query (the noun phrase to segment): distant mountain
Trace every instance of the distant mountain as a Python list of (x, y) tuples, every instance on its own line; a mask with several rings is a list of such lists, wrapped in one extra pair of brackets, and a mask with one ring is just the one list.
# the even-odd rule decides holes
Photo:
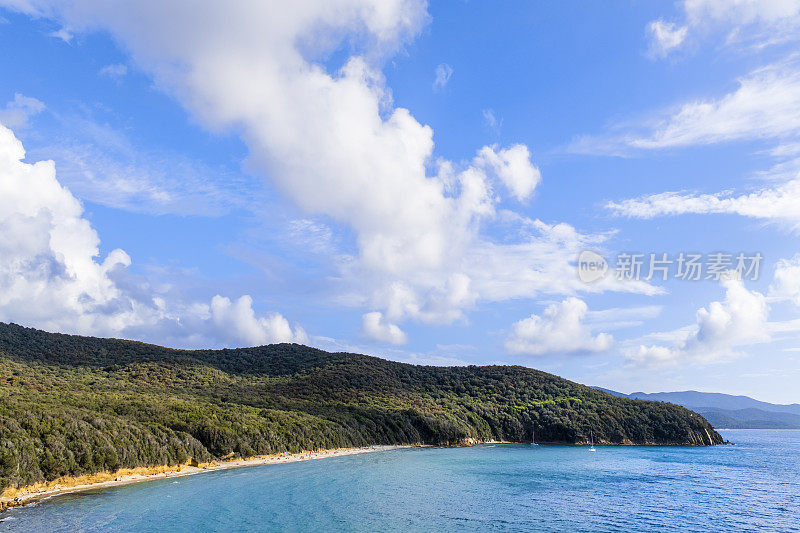
[(703, 411), (703, 416), (716, 428), (743, 429), (800, 429), (800, 415), (796, 415), (788, 413), (773, 412), (750, 408), (752, 409), (732, 410), (727, 410), (719, 409)]
[(761, 401), (745, 396), (738, 396), (719, 393), (708, 393), (693, 391), (651, 393), (637, 392), (626, 394), (599, 387), (594, 388), (619, 397), (673, 403), (697, 412), (707, 419), (716, 428), (747, 429), (800, 429), (800, 404), (773, 404)]

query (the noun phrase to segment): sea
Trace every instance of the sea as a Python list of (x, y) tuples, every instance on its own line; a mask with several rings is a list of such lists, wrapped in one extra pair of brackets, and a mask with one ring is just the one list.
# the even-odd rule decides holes
[(448, 531), (631, 532), (800, 531), (800, 431), (770, 430), (729, 430), (720, 433), (734, 445), (707, 447), (648, 447), (598, 446), (594, 453), (585, 446), (560, 446), (501, 444), (459, 448), (410, 448), (292, 463), (250, 467), (136, 484), (58, 497), (0, 515), (0, 531), (18, 532), (81, 531), (188, 531), (192, 532), (277, 531), (315, 532)]

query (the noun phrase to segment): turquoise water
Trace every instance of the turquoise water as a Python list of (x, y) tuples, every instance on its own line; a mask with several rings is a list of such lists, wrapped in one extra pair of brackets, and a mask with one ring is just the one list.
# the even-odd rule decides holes
[(800, 531), (800, 431), (724, 431), (723, 436), (738, 445), (703, 448), (663, 447), (600, 447), (592, 454), (585, 447), (502, 445), (447, 449), (405, 449), (288, 464), (246, 468), (120, 487), (115, 489), (60, 497), (8, 513), (0, 523), (2, 531), (341, 531)]

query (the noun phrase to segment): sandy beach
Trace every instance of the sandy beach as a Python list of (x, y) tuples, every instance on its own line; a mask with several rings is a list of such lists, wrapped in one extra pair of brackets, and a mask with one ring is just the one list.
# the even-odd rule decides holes
[(13, 507), (21, 506), (45, 499), (65, 494), (108, 488), (130, 484), (236, 468), (297, 462), (413, 447), (409, 445), (377, 445), (367, 447), (334, 449), (309, 452), (280, 454), (206, 463), (165, 466), (145, 467), (95, 474), (73, 478), (66, 478), (25, 487), (6, 489), (0, 497), (0, 511)]

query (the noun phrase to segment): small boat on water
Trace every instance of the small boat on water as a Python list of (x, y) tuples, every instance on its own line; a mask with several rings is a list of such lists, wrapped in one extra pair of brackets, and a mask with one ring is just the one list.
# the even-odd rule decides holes
[(593, 432), (590, 431), (590, 447), (588, 451), (591, 452), (595, 452), (596, 450), (595, 446), (594, 448), (593, 437)]
[(530, 446), (538, 446), (535, 442), (535, 432), (533, 426), (532, 429), (532, 434)]

